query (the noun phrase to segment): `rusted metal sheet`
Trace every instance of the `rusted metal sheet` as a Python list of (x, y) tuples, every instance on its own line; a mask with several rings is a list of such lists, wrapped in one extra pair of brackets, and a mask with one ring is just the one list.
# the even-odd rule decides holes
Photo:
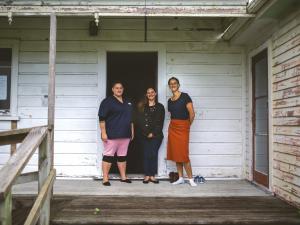
[(58, 15), (78, 15), (76, 16), (85, 15), (92, 15), (97, 12), (101, 16), (165, 16), (169, 16), (214, 17), (252, 17), (255, 15), (247, 13), (246, 6), (125, 6), (79, 6), (74, 6), (0, 6), (0, 15), (7, 15), (7, 12), (11, 12), (15, 15), (42, 15), (49, 14), (54, 11)]

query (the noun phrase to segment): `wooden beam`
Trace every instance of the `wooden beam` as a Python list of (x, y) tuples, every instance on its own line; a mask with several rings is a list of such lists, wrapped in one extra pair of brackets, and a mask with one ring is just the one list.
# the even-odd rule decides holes
[(40, 127), (38, 128), (33, 128), (26, 137), (23, 142), (18, 148), (16, 154), (12, 155), (6, 164), (1, 168), (0, 173), (0, 201), (3, 201), (9, 193), (11, 189), (12, 184), (14, 183), (18, 176), (24, 168), (31, 157), (44, 138), (47, 134), (47, 127)]
[(57, 6), (24, 6), (0, 6), (0, 15), (7, 15), (8, 12), (12, 12), (13, 16), (18, 15), (24, 16), (29, 15), (47, 15), (54, 13), (59, 16), (92, 16), (97, 13), (101, 16), (146, 16), (169, 17), (239, 17), (254, 17), (255, 15), (247, 12), (246, 5), (242, 6), (232, 5), (193, 5), (195, 6), (187, 5), (114, 5), (91, 5), (87, 6), (79, 5), (65, 6), (67, 5)]
[[(39, 169), (38, 183), (39, 193), (41, 192), (50, 172), (50, 165), (49, 160), (51, 160), (49, 157), (50, 154), (48, 146), (48, 138), (45, 138), (39, 147), (39, 161), (38, 165)], [(50, 203), (52, 195), (52, 187), (50, 187), (50, 192), (48, 191), (49, 194), (47, 195), (43, 205), (40, 210), (40, 214), (38, 224), (41, 225), (49, 225), (50, 217)]]
[(40, 128), (43, 126), (37, 126), (39, 127), (27, 128), (17, 129), (5, 131), (0, 132), (0, 146), (4, 145), (8, 145), (17, 143), (21, 143), (31, 130), (31, 129), (36, 128)]
[[(14, 144), (11, 144), (11, 155), (13, 155), (16, 151), (16, 146), (17, 148), (16, 143), (12, 143)], [(11, 128), (12, 130), (17, 129), (17, 121), (13, 120), (12, 122), (11, 120)]]
[(49, 57), (49, 68), (48, 89), (48, 130), (49, 128), (48, 142), (49, 146), (48, 147), (50, 151), (50, 162), (51, 168), (53, 168), (54, 152), (54, 130), (55, 108), (55, 78), (56, 74), (55, 70), (56, 56), (56, 38), (57, 22), (55, 13), (51, 13), (50, 20), (50, 30)]
[(14, 185), (19, 184), (28, 183), (33, 181), (37, 181), (38, 179), (38, 172), (36, 171), (32, 172), (30, 172), (21, 174), (16, 180), (14, 183)]
[(4, 200), (1, 202), (0, 200), (0, 224), (3, 225), (12, 225), (12, 195), (11, 191), (9, 191), (6, 196)]
[(25, 225), (34, 225), (36, 224), (38, 220), (40, 215), (40, 211), (42, 208), (48, 196), (50, 196), (50, 190), (52, 189), (55, 178), (55, 175), (56, 173), (54, 168), (50, 173), (42, 187), (32, 208), (24, 224)]
[[(243, 27), (248, 27), (254, 21), (260, 17), (258, 16), (254, 17), (256, 18), (249, 18), (251, 17), (243, 18), (235, 18), (235, 19), (225, 30), (222, 36), (222, 39), (227, 41), (232, 39)], [(265, 0), (253, 0), (249, 5), (247, 8), (248, 13), (253, 14), (257, 14), (268, 2), (268, 8), (271, 4), (272, 6), (275, 2), (275, 0), (271, 1)]]

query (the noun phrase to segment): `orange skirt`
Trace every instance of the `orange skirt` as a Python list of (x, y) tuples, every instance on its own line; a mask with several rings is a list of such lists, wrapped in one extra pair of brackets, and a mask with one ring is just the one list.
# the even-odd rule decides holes
[(167, 154), (167, 160), (171, 160), (177, 162), (188, 162), (190, 161), (189, 156), (189, 142), (190, 124), (189, 120), (176, 120), (172, 119), (169, 125), (168, 135)]

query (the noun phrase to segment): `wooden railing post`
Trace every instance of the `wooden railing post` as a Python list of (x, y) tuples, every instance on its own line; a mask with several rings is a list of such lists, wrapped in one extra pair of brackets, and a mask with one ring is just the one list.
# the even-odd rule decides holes
[(5, 201), (0, 201), (0, 224), (3, 225), (12, 225), (12, 197), (11, 190), (6, 196), (4, 200)]
[[(49, 138), (48, 134), (44, 139), (39, 147), (39, 160), (38, 164), (39, 170), (38, 186), (39, 194), (50, 173), (50, 167), (51, 159), (49, 158), (50, 154), (50, 150), (48, 146), (48, 136)], [(47, 196), (43, 206), (42, 207), (40, 213), (39, 221), (39, 225), (49, 225), (50, 217), (50, 209), (51, 193), (47, 193)]]

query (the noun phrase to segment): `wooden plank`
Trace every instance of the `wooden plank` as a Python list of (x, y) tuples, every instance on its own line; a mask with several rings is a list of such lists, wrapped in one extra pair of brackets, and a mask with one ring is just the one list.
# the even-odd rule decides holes
[(287, 108), (300, 106), (300, 97), (294, 97), (292, 98), (285, 99), (283, 100), (279, 100), (273, 101), (273, 108), (277, 109), (280, 108)]
[(273, 61), (273, 66), (276, 66), (288, 61), (294, 58), (295, 58), (300, 55), (300, 45), (297, 46), (285, 52), (278, 56), (273, 58), (272, 63)]
[(220, 53), (168, 53), (167, 56), (167, 64), (175, 64), (173, 65), (180, 64), (185, 64), (189, 65), (194, 64), (207, 64), (220, 65), (218, 64), (225, 65), (240, 65), (241, 63), (241, 56), (240, 54)]
[[(279, 91), (281, 90), (290, 88), (300, 86), (300, 78), (299, 76), (295, 76), (295, 77), (290, 78), (273, 84), (273, 89), (274, 93), (275, 91)], [(296, 94), (300, 94), (298, 93), (296, 92)]]
[(273, 50), (273, 57), (276, 57), (297, 46), (300, 45), (300, 34), (296, 36), (284, 44)]
[(274, 162), (273, 167), (278, 170), (289, 173), (290, 174), (298, 176), (297, 175), (299, 174), (300, 170), (300, 168), (294, 165), (292, 165), (288, 163), (281, 162), (275, 159), (274, 158)]
[(298, 157), (300, 156), (300, 147), (298, 146), (289, 145), (277, 143), (274, 143), (273, 146), (274, 151), (279, 152), (285, 153), (287, 154), (294, 155)]
[(276, 177), (281, 180), (297, 186), (300, 186), (300, 177), (291, 175), (291, 174), (275, 169), (274, 169), (273, 173), (275, 177)]
[[(57, 56), (56, 61), (57, 64), (71, 63), (78, 64), (90, 64), (97, 63), (97, 53), (96, 51), (90, 52), (77, 52), (73, 51), (75, 52), (57, 52)], [(39, 63), (44, 64), (48, 63), (49, 52), (38, 52), (40, 53), (35, 52), (31, 52), (27, 51), (29, 52), (21, 52), (19, 56), (19, 62), (22, 63)]]
[(14, 183), (14, 185), (19, 184), (27, 183), (35, 181), (39, 180), (38, 179), (38, 173), (36, 170), (35, 172), (31, 172), (23, 173), (19, 176), (18, 177)]
[[(183, 30), (195, 30), (199, 31), (204, 30), (220, 30), (222, 27), (220, 18), (204, 18), (200, 19), (196, 18), (184, 18), (180, 17), (172, 18), (156, 18), (152, 17), (148, 19), (148, 30), (175, 30), (179, 31)], [(101, 30), (144, 30), (144, 17), (102, 17), (100, 22)], [(49, 29), (50, 24), (46, 17), (15, 17), (13, 24), (9, 25), (6, 18), (0, 18), (0, 25), (1, 29), (29, 29), (33, 28), (40, 29)], [(74, 29), (85, 30), (87, 29), (87, 25), (92, 19), (89, 17), (61, 17), (57, 22), (57, 30), (65, 30)]]
[[(49, 139), (45, 138), (39, 147), (39, 156), (38, 165), (39, 169), (38, 186), (39, 194), (42, 190), (43, 186), (47, 180), (48, 175), (50, 175), (50, 169), (51, 165), (50, 161), (53, 160), (49, 157), (51, 153), (49, 148), (48, 147), (48, 140)], [(50, 223), (50, 206), (51, 196), (52, 195), (48, 194), (40, 210), (39, 214), (39, 219), (38, 224), (41, 225), (49, 225)], [(50, 190), (52, 189), (51, 187)]]
[(273, 140), (274, 143), (278, 143), (290, 145), (300, 146), (300, 137), (294, 136), (277, 135), (274, 135)]
[[(70, 74), (72, 75), (65, 74), (57, 75), (56, 84), (61, 87), (62, 86), (74, 86), (78, 88), (79, 85), (83, 87), (91, 87), (96, 86), (97, 82), (97, 75), (91, 74), (87, 74), (81, 73), (80, 75), (78, 74)], [(44, 85), (48, 84), (47, 79), (47, 75), (39, 74), (35, 74), (37, 75), (20, 75), (19, 78), (19, 84), (24, 86), (33, 85)], [(69, 64), (65, 64), (66, 68)], [(45, 90), (47, 90), (46, 87)]]
[(275, 75), (273, 75), (273, 81), (274, 83), (282, 81), (287, 79), (296, 77), (300, 75), (300, 67), (298, 67), (300, 66), (296, 67), (286, 70)]
[(7, 194), (4, 199), (0, 201), (0, 219), (1, 225), (12, 225), (12, 194), (10, 189), (7, 193)]
[(39, 145), (47, 133), (47, 128), (45, 127), (41, 127), (39, 128), (33, 128), (26, 137), (23, 142), (18, 148), (16, 154), (12, 155), (7, 163), (1, 168), (0, 173), (0, 177), (2, 178), (0, 181), (0, 199), (4, 199), (7, 195), (12, 185), (25, 166), (28, 161), (33, 154), (35, 150)]
[(273, 96), (273, 100), (276, 100), (288, 98), (300, 96), (300, 86), (296, 86), (298, 87), (294, 87), (286, 89), (285, 89), (281, 91), (274, 92)]
[[(298, 166), (299, 168), (300, 164), (300, 158), (299, 156), (287, 154), (279, 152), (274, 152), (274, 154), (273, 154), (275, 159), (281, 162), (288, 163), (292, 165)], [(299, 185), (300, 187), (300, 182)]]
[(49, 192), (51, 191), (55, 177), (55, 169), (52, 169), (50, 173), (42, 187), (32, 208), (24, 224), (25, 225), (34, 225), (36, 224), (38, 220), (40, 215), (40, 211), (42, 207), (50, 193)]
[(288, 107), (290, 108), (277, 109), (273, 110), (273, 116), (274, 118), (281, 117), (295, 117), (300, 116), (300, 107)]
[[(11, 121), (11, 128), (12, 130), (17, 129), (17, 121)], [(12, 144), (11, 147), (11, 155), (15, 153), (16, 151), (16, 146), (17, 148), (16, 144)]]
[(16, 143), (19, 143), (23, 141), (26, 136), (30, 131), (33, 128), (24, 128), (22, 129), (17, 129), (5, 131), (1, 131), (0, 134), (0, 146), (5, 145)]
[(297, 67), (299, 67), (300, 63), (300, 59), (296, 58), (294, 58), (290, 60), (274, 67), (273, 68), (273, 74), (276, 74), (287, 71), (287, 70)]
[[(56, 106), (62, 108), (62, 107), (67, 108), (98, 108), (98, 101), (97, 103), (98, 97), (96, 96), (57, 96), (56, 101)], [(28, 108), (29, 107), (46, 107), (48, 102), (47, 97), (41, 96), (19, 96), (19, 106)]]
[(287, 126), (277, 126), (273, 128), (273, 133), (275, 134), (286, 135), (295, 136), (299, 136), (300, 134), (300, 127), (294, 126), (295, 127)]
[(290, 27), (290, 31), (289, 29), (284, 35), (283, 33), (280, 37), (276, 38), (275, 36), (275, 39), (273, 43), (273, 48), (276, 48), (282, 45), (288, 41), (292, 39), (300, 34), (300, 28), (299, 19), (298, 21), (297, 20), (298, 24), (294, 27)]
[(298, 117), (285, 117), (283, 118), (274, 118), (274, 126), (299, 126), (300, 124), (300, 118)]
[(172, 5), (162, 6), (164, 5), (141, 5), (143, 6), (137, 5), (117, 5), (119, 6), (114, 5), (106, 6), (101, 5), (87, 6), (79, 5), (65, 6), (67, 5), (59, 6), (33, 6), (29, 7), (25, 6), (0, 6), (0, 12), (1, 14), (5, 13), (9, 10), (13, 11), (15, 15), (39, 15), (48, 14), (54, 12), (58, 15), (75, 15), (88, 16), (96, 12), (101, 16), (146, 16), (168, 17), (172, 16), (183, 17), (253, 17), (253, 14), (248, 14), (245, 6), (231, 6), (227, 5), (219, 6), (211, 6), (207, 5), (203, 6), (196, 5), (192, 6)]

